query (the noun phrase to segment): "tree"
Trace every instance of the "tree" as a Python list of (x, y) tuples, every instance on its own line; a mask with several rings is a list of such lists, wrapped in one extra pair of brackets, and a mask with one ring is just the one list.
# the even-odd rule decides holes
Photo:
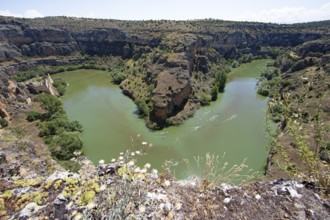
[(118, 69), (114, 69), (116, 70), (111, 71), (112, 82), (115, 84), (119, 84), (124, 80), (126, 79), (126, 74), (122, 71)]
[(219, 83), (217, 82), (213, 87), (211, 92), (212, 100), (213, 101), (215, 101), (217, 99), (219, 91)]
[(42, 108), (47, 112), (43, 115), (46, 120), (49, 120), (52, 116), (53, 115), (57, 113), (61, 114), (65, 114), (64, 111), (61, 100), (56, 97), (55, 97), (50, 94), (39, 94), (36, 99), (37, 101), (41, 102), (41, 104)]
[(29, 111), (27, 114), (27, 120), (30, 122), (40, 119), (40, 114), (37, 112), (33, 111)]
[(211, 100), (212, 100), (212, 96), (210, 94), (204, 93), (201, 95), (200, 101), (202, 106), (207, 105), (209, 105)]
[(54, 136), (52, 143), (52, 147), (51, 151), (52, 153), (57, 159), (62, 160), (68, 160), (72, 158), (74, 152), (81, 149), (83, 145), (83, 143), (80, 137), (79, 133), (65, 132), (57, 136)]
[(220, 71), (217, 71), (215, 75), (216, 81), (217, 85), (218, 83), (219, 92), (224, 92), (225, 85), (227, 80), (227, 75), (224, 71), (218, 70)]
[(66, 90), (67, 84), (63, 79), (59, 78), (55, 78), (54, 81), (53, 85), (57, 90), (62, 97), (64, 95)]
[(149, 114), (149, 108), (145, 101), (141, 99), (137, 98), (138, 99), (134, 99), (136, 100), (134, 101), (137, 106), (139, 110), (143, 115), (148, 116)]
[(6, 119), (2, 118), (0, 118), (0, 127), (3, 128), (8, 126), (8, 121)]

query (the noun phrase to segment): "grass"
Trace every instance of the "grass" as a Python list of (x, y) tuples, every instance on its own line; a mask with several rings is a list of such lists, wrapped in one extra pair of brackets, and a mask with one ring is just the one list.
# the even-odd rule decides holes
[(225, 162), (225, 152), (222, 156), (206, 153), (205, 157), (194, 157), (194, 161), (193, 165), (189, 160), (185, 159), (184, 158), (184, 162), (187, 168), (189, 179), (193, 179), (197, 178), (199, 185), (202, 189), (212, 189), (219, 185), (223, 183), (229, 184), (240, 185), (246, 182), (253, 180), (258, 172), (254, 172), (251, 170), (247, 170), (246, 159), (243, 160), (242, 163), (230, 167), (228, 162)]

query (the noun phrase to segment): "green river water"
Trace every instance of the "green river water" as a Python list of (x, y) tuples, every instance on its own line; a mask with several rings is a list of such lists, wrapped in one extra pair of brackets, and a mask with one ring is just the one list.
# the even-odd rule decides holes
[[(268, 100), (256, 94), (256, 83), (261, 71), (270, 60), (256, 60), (250, 63), (242, 65), (231, 72), (224, 93), (219, 95), (218, 100), (205, 107), (200, 108), (193, 117), (180, 126), (166, 128), (160, 131), (152, 131), (147, 128), (144, 121), (136, 115), (136, 107), (132, 100), (123, 95), (119, 87), (110, 83), (109, 72), (90, 70), (80, 70), (56, 74), (54, 77), (60, 77), (68, 82), (67, 92), (63, 98), (64, 107), (70, 120), (78, 120), (84, 127), (83, 137), (84, 145), (83, 153), (95, 163), (102, 159), (109, 163), (112, 158), (117, 158), (120, 153), (128, 149), (133, 151), (140, 150), (146, 150), (146, 155), (137, 158), (139, 164), (150, 163), (153, 168), (161, 169), (162, 164), (167, 160), (181, 162), (185, 158), (191, 160), (195, 156), (204, 156), (208, 152), (221, 156), (226, 153), (224, 160), (233, 165), (241, 162), (247, 157), (246, 164), (255, 171), (262, 170), (265, 164), (267, 154), (266, 149), (268, 138), (265, 132), (265, 112)], [(179, 165), (176, 172), (177, 177), (182, 176), (184, 168)], [(149, 144), (141, 144), (145, 141)], [(150, 142), (152, 146), (148, 147)]]

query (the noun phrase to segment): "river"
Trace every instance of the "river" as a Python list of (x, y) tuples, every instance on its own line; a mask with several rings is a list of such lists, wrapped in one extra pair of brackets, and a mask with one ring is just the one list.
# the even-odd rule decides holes
[[(268, 100), (256, 94), (256, 83), (261, 71), (270, 60), (257, 60), (242, 65), (231, 72), (223, 94), (219, 94), (218, 100), (205, 107), (200, 108), (193, 117), (180, 126), (169, 127), (159, 131), (152, 131), (147, 128), (144, 121), (136, 115), (136, 107), (132, 100), (123, 95), (119, 87), (110, 83), (109, 72), (90, 70), (79, 70), (57, 74), (53, 77), (60, 77), (68, 82), (67, 92), (63, 98), (64, 107), (70, 120), (78, 120), (83, 125), (84, 131), (82, 136), (84, 143), (83, 153), (95, 163), (102, 159), (108, 162), (118, 157), (120, 153), (128, 149), (132, 151), (145, 151), (146, 155), (137, 158), (139, 164), (150, 163), (153, 168), (161, 169), (163, 163), (167, 160), (181, 162), (185, 158), (192, 161), (194, 156), (203, 156), (207, 153), (212, 153), (221, 157), (225, 152), (225, 160), (231, 165), (240, 163), (247, 157), (246, 164), (253, 170), (262, 170), (265, 164), (267, 154), (266, 149), (268, 138), (265, 132), (265, 112)], [(181, 164), (175, 169), (179, 178), (183, 175), (185, 169)]]

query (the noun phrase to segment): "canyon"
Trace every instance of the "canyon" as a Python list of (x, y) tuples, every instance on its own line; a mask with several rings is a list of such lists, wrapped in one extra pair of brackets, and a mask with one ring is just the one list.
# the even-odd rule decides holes
[[(152, 20), (146, 21), (130, 21), (61, 17), (50, 17), (30, 19), (9, 17), (0, 17), (0, 179), (0, 218), (28, 219), (32, 217), (67, 219), (91, 219), (129, 217), (164, 219), (182, 219), (186, 217), (193, 219), (246, 218), (263, 219), (267, 216), (276, 219), (326, 219), (330, 216), (329, 192), (330, 124), (330, 39), (329, 21), (294, 24), (279, 24), (248, 22), (235, 22), (209, 19), (185, 21)], [(218, 177), (227, 176), (226, 170), (220, 174), (212, 168), (219, 166), (219, 158), (206, 154), (205, 158), (213, 159), (204, 164), (206, 176), (177, 181), (168, 166), (160, 173), (148, 163), (141, 167), (135, 163), (141, 151), (123, 152), (109, 164), (101, 160), (97, 166), (78, 151), (68, 160), (62, 160), (52, 155), (54, 148), (41, 139), (40, 130), (45, 121), (37, 120), (31, 123), (26, 120), (28, 112), (38, 110), (42, 115), (45, 111), (35, 98), (37, 93), (50, 93), (54, 90), (49, 84), (48, 74), (81, 69), (99, 69), (108, 72), (113, 82), (119, 85), (123, 93), (135, 102), (147, 126), (152, 129), (162, 129), (168, 126), (182, 124), (202, 106), (216, 100), (219, 92), (226, 92), (223, 82), (226, 75), (238, 65), (260, 58), (270, 58), (275, 61), (260, 76), (257, 92), (269, 97), (267, 113), (274, 122), (274, 133), (270, 132), (269, 152), (264, 177), (240, 186), (227, 185), (230, 179), (218, 181)], [(59, 123), (77, 126), (77, 123), (64, 122), (65, 113), (61, 112)], [(233, 168), (228, 178), (238, 175)], [(59, 152), (59, 146), (54, 147)]]

